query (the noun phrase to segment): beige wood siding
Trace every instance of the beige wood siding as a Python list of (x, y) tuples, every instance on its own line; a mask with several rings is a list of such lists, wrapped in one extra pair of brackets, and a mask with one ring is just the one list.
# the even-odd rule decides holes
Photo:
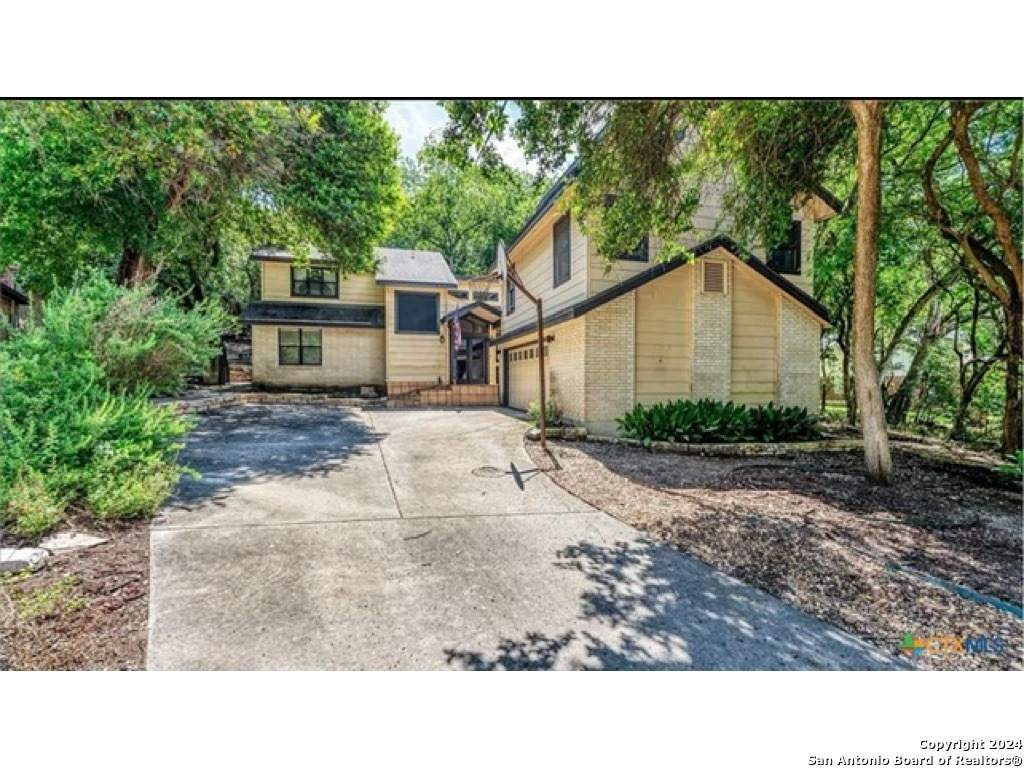
[(652, 237), (648, 247), (648, 260), (644, 262), (622, 260), (606, 261), (597, 251), (592, 244), (588, 242), (588, 296), (592, 296), (616, 285), (626, 279), (645, 271), (656, 264), (656, 260), (660, 249), (660, 241)]
[(322, 364), (318, 366), (278, 365), (278, 326), (257, 325), (253, 327), (253, 383), (271, 386), (326, 387), (352, 387), (364, 385), (382, 386), (384, 382), (384, 329), (341, 328), (331, 327), (322, 328)]
[(736, 262), (731, 270), (733, 307), (732, 316), (732, 352), (731, 399), (736, 403), (759, 404), (777, 401), (778, 377), (778, 337), (777, 292), (751, 270)]
[[(549, 213), (517, 248), (513, 255), (517, 271), (526, 288), (543, 302), (544, 315), (548, 316), (585, 298), (587, 294), (587, 240), (580, 231), (574, 217), (571, 223), (571, 274), (569, 279), (557, 287), (553, 286), (553, 225), (560, 217), (561, 213)], [(506, 333), (534, 322), (536, 318), (534, 305), (517, 291), (515, 311), (504, 319), (502, 332)], [(502, 299), (503, 308), (507, 311), (504, 295)]]
[(448, 366), (447, 336), (443, 331), (433, 334), (411, 334), (395, 332), (395, 291), (440, 295), (440, 312), (445, 313), (447, 305), (446, 289), (417, 290), (403, 287), (395, 288), (388, 286), (385, 293), (386, 333), (387, 356), (386, 375), (388, 382), (408, 381), (429, 383), (448, 382), (450, 377)]
[(306, 296), (296, 297), (291, 296), (291, 264), (276, 262), (261, 262), (262, 270), (262, 301), (293, 301), (305, 303), (331, 303), (361, 305), (384, 305), (384, 288), (376, 283), (375, 276), (370, 274), (348, 275), (340, 278), (338, 299)]
[(685, 265), (643, 286), (636, 291), (636, 400), (646, 405), (690, 396), (692, 371), (692, 306), (690, 302), (693, 265)]

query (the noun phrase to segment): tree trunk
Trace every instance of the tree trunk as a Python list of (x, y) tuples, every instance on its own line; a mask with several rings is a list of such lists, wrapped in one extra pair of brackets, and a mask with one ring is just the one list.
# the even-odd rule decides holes
[(1021, 373), (1022, 357), (1022, 346), (1024, 346), (1024, 316), (1019, 297), (1015, 297), (1009, 308), (1004, 306), (1007, 328), (1007, 350), (1002, 445), (1005, 454), (1013, 454), (1022, 449)]
[(851, 368), (852, 362), (852, 355), (845, 348), (843, 351), (842, 370), (842, 379), (843, 395), (846, 406), (847, 416), (847, 423), (851, 426), (856, 426), (857, 422), (857, 405), (854, 380)]
[(984, 379), (992, 363), (975, 366), (971, 374), (966, 380), (963, 386), (960, 400), (950, 433), (950, 439), (964, 439), (966, 435), (966, 418), (971, 404), (979, 386)]
[(153, 275), (152, 267), (138, 248), (126, 245), (123, 249), (117, 272), (117, 284), (127, 286), (136, 286), (147, 282)]
[(918, 390), (923, 365), (936, 338), (926, 332), (918, 348), (903, 380), (892, 397), (886, 410), (886, 415), (888, 423), (895, 426), (904, 424)]
[(892, 463), (879, 383), (879, 374), (873, 348), (881, 195), (881, 142), (884, 108), (883, 102), (875, 100), (856, 100), (849, 103), (857, 125), (857, 220), (852, 341), (854, 349), (855, 384), (865, 452), (866, 472), (869, 479), (884, 484), (892, 483)]

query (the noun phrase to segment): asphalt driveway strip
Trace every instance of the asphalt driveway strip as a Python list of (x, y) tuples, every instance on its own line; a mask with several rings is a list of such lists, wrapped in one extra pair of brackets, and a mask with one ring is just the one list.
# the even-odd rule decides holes
[(182, 457), (203, 476), (184, 481), (152, 531), (149, 669), (888, 669), (903, 666), (859, 640), (641, 534), (562, 490), (536, 469), (522, 446), (523, 423), (498, 409), (395, 409), (367, 411), (326, 406), (249, 404), (204, 414)]

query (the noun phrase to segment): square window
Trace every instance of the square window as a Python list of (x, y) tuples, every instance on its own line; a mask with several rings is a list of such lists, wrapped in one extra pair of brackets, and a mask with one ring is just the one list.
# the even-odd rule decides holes
[(439, 302), (438, 294), (403, 292), (395, 292), (395, 333), (423, 333), (438, 334)]
[(314, 365), (318, 366), (322, 364), (322, 333), (320, 329), (279, 329), (279, 365)]

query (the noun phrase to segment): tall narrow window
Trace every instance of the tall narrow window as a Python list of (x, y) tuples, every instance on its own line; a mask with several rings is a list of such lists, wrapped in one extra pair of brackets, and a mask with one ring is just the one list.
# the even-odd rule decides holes
[(292, 296), (301, 296), (337, 298), (338, 294), (338, 271), (321, 268), (306, 268), (292, 267), (291, 274)]
[(571, 224), (569, 215), (565, 215), (554, 224), (553, 233), (553, 261), (554, 265), (553, 284), (556, 288), (571, 278)]
[(801, 221), (793, 221), (790, 226), (786, 242), (771, 251), (768, 260), (768, 266), (780, 273), (787, 274), (800, 274), (801, 270)]
[(322, 333), (320, 329), (307, 329), (303, 328), (287, 329), (281, 328), (279, 332), (279, 365), (313, 365), (318, 366), (322, 364)]

